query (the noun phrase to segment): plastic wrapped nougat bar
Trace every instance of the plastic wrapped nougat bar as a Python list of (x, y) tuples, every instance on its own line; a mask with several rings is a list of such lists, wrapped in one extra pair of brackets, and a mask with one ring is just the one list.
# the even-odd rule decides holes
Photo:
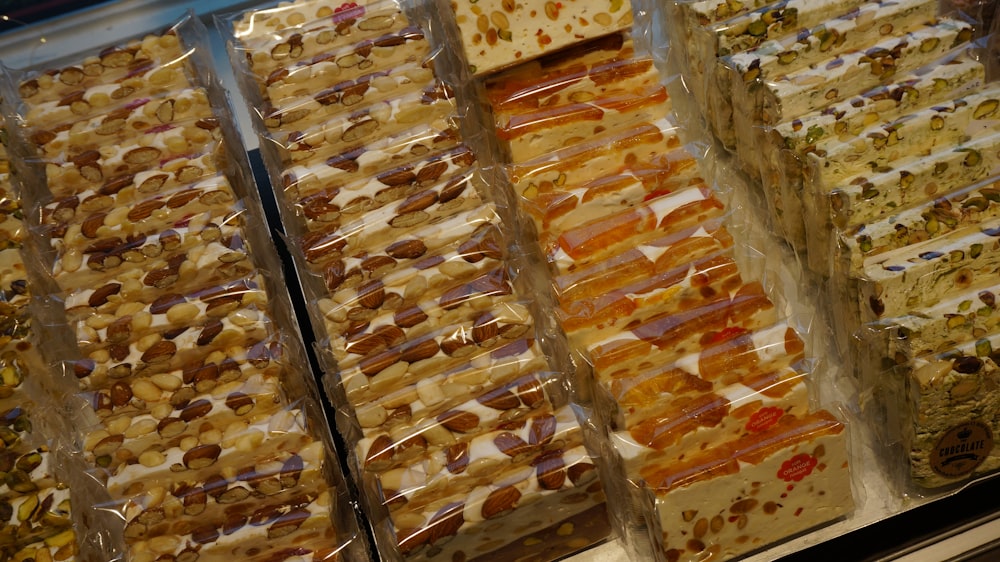
[(40, 220), (31, 230), (35, 245), (49, 245), (36, 267), (53, 281), (47, 329), (56, 364), (65, 368), (64, 391), (79, 398), (74, 417), (82, 456), (104, 491), (94, 508), (119, 513), (124, 526), (108, 542), (122, 550), (118, 555), (143, 560), (166, 556), (213, 560), (237, 556), (244, 560), (359, 559), (367, 556), (321, 410), (280, 275), (280, 266), (263, 225), (263, 214), (222, 95), (209, 69), (203, 26), (190, 16), (166, 30), (102, 49), (11, 74), (20, 85), (14, 109), (25, 125), (17, 132), (28, 158), (24, 180), (32, 193), (31, 208)]
[[(704, 184), (696, 165), (701, 148), (681, 144), (669, 119), (650, 119), (650, 113), (670, 109), (664, 105), (627, 109), (592, 138), (567, 137), (561, 124), (551, 125), (543, 111), (519, 113), (518, 129), (529, 132), (532, 146), (545, 148), (537, 153), (510, 148), (506, 168), (519, 205), (534, 219), (542, 252), (549, 265), (558, 304), (557, 314), (578, 358), (590, 365), (596, 384), (594, 404), (601, 425), (612, 428), (609, 448), (621, 470), (612, 476), (626, 480), (634, 492), (614, 505), (624, 517), (641, 512), (653, 538), (656, 558), (670, 560), (718, 555), (735, 556), (784, 538), (785, 529), (794, 533), (838, 517), (852, 509), (844, 426), (825, 411), (813, 412), (807, 382), (809, 371), (801, 338), (782, 318), (761, 282), (743, 278), (735, 257), (739, 243), (727, 229), (728, 215), (723, 196)], [(814, 449), (819, 457), (827, 447), (837, 467), (826, 472), (824, 486), (837, 490), (829, 499), (803, 495), (803, 503), (815, 498), (816, 520), (798, 519), (798, 511), (769, 508), (758, 529), (762, 536), (751, 541), (733, 521), (708, 530), (713, 514), (699, 513), (705, 520), (696, 531), (675, 531), (691, 524), (694, 506), (675, 518), (667, 484), (669, 471), (707, 451), (720, 452), (719, 464), (739, 466), (741, 451), (772, 440), (783, 442), (760, 474)], [(516, 67), (491, 77), (486, 83), (499, 138), (509, 140), (513, 108), (527, 99), (544, 109), (555, 77), (584, 68), (639, 68), (645, 58), (607, 50), (600, 41), (544, 59), (545, 75)], [(703, 473), (713, 488), (739, 488), (747, 477), (734, 470)], [(823, 427), (823, 437), (802, 437), (796, 429), (818, 420)], [(783, 484), (769, 483), (768, 493), (779, 499)], [(748, 513), (757, 506), (744, 501)], [(705, 467), (695, 463), (692, 474)], [(683, 553), (673, 543), (681, 540)]]
[[(308, 297), (316, 303), (313, 317), (328, 370), (328, 383), (343, 421), (339, 428), (354, 445), (351, 458), (383, 557), (408, 560), (528, 558), (548, 561), (605, 539), (609, 530), (597, 468), (583, 447), (583, 429), (562, 396), (561, 375), (551, 371), (544, 340), (518, 266), (508, 253), (507, 227), (486, 188), (476, 155), (459, 133), (459, 121), (467, 110), (433, 70), (443, 64), (418, 25), (392, 2), (372, 2), (331, 12), (313, 2), (297, 2), (246, 12), (224, 21), (248, 102), (260, 110), (256, 123), (265, 140), (261, 147), (276, 187), (287, 232), (298, 250), (298, 266)], [(406, 41), (398, 39), (385, 26), (404, 30)]]

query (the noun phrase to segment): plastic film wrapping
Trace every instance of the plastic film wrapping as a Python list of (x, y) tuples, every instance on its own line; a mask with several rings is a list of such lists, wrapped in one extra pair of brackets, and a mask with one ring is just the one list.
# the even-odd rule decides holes
[(367, 555), (318, 397), (273, 248), (245, 157), (230, 122), (226, 99), (208, 66), (203, 27), (190, 15), (169, 29), (46, 65), (45, 69), (7, 73), (19, 87), (7, 97), (18, 100), (15, 109), (25, 162), (23, 183), (31, 188), (32, 243), (38, 251), (33, 271), (48, 292), (40, 316), (47, 339), (45, 350), (64, 374), (53, 383), (65, 395), (76, 432), (72, 443), (104, 495), (90, 508), (97, 514), (114, 514), (118, 522), (109, 528), (107, 558), (152, 559), (161, 556), (212, 558), (236, 556), (249, 560), (308, 556), (310, 560), (359, 559)]
[[(742, 448), (752, 449), (762, 434), (781, 443), (782, 463), (799, 453), (833, 446), (836, 466), (819, 484), (836, 488), (817, 521), (796, 521), (797, 515), (767, 511), (767, 517), (784, 518), (781, 537), (728, 539), (723, 529), (703, 530), (683, 547), (691, 559), (717, 552), (738, 555), (847, 514), (854, 503), (846, 463), (845, 426), (823, 410), (816, 413), (808, 379), (814, 367), (783, 302), (774, 303), (774, 278), (765, 284), (755, 278), (760, 267), (749, 266), (750, 277), (742, 276), (749, 250), (735, 237), (745, 235), (749, 226), (738, 221), (731, 205), (745, 204), (706, 184), (700, 165), (707, 152), (703, 146), (682, 141), (679, 129), (671, 122), (669, 100), (623, 107), (589, 136), (574, 134), (593, 125), (585, 119), (548, 119), (560, 113), (562, 102), (589, 90), (605, 95), (598, 85), (572, 79), (588, 70), (592, 76), (608, 68), (646, 69), (615, 86), (640, 90), (666, 81), (639, 48), (632, 49), (628, 34), (582, 45), (523, 68), (515, 67), (487, 79), (486, 87), (505, 160), (504, 168), (519, 207), (537, 234), (537, 243), (550, 271), (558, 315), (581, 371), (591, 372), (593, 424), (603, 429), (603, 450), (613, 479), (624, 494), (611, 506), (634, 555), (650, 557), (649, 535), (657, 558), (677, 560), (672, 544), (665, 545), (659, 529), (677, 528), (665, 505), (677, 505), (656, 476), (701, 451), (718, 451), (728, 463), (738, 464)], [(737, 470), (724, 474), (713, 470), (700, 475), (714, 485), (737, 486), (751, 477)], [(787, 428), (807, 427), (822, 419), (822, 435)], [(572, 92), (566, 97), (553, 95), (553, 83)]]
[(254, 118), (305, 293), (310, 301), (318, 352), (327, 371), (325, 384), (338, 413), (338, 428), (353, 447), (349, 457), (382, 556), (391, 559), (473, 559), (506, 556), (554, 559), (605, 539), (609, 533), (603, 491), (574, 411), (566, 405), (565, 378), (547, 358), (550, 336), (541, 322), (520, 253), (512, 243), (507, 202), (490, 191), (491, 171), (480, 166), (477, 157), (484, 142), (472, 125), (463, 67), (432, 46), (427, 15), (409, 11), (392, 2), (346, 5), (331, 11), (304, 1), (251, 11), (219, 20), (248, 103), (261, 109)]

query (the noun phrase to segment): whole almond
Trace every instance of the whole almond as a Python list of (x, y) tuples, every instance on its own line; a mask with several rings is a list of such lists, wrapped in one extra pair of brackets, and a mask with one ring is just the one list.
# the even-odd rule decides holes
[(465, 357), (475, 352), (477, 348), (471, 338), (463, 331), (457, 331), (456, 333), (442, 340), (440, 344), (441, 350), (447, 355), (451, 357), (458, 358)]
[(397, 532), (398, 545), (401, 553), (405, 556), (417, 551), (427, 545), (430, 540), (431, 534), (431, 529), (424, 527), (412, 529), (402, 529)]
[(483, 405), (498, 410), (508, 410), (516, 408), (521, 405), (521, 401), (510, 390), (503, 388), (498, 388), (483, 395), (477, 398), (477, 401)]
[(377, 309), (382, 306), (385, 298), (384, 286), (380, 280), (376, 279), (363, 284), (358, 287), (358, 302), (364, 307), (370, 309)]
[(429, 521), (427, 526), (430, 531), (430, 536), (429, 543), (433, 545), (438, 542), (456, 535), (464, 523), (464, 503), (460, 502), (453, 502), (441, 508)]
[(436, 181), (448, 168), (448, 163), (440, 160), (427, 163), (419, 169), (416, 176), (416, 182), (421, 185), (426, 185)]
[(386, 248), (386, 253), (396, 259), (415, 259), (421, 257), (426, 253), (427, 249), (426, 245), (422, 241), (415, 239), (409, 239), (396, 242)]
[(242, 392), (233, 392), (226, 396), (226, 406), (230, 408), (236, 415), (241, 416), (246, 414), (253, 410), (255, 403), (254, 398)]
[(159, 158), (162, 154), (159, 148), (149, 146), (139, 147), (130, 150), (123, 155), (123, 160), (127, 163), (133, 165), (140, 165), (147, 164)]
[(216, 444), (209, 444), (207, 445), (199, 445), (189, 450), (184, 454), (182, 460), (185, 467), (194, 470), (210, 466), (215, 463), (222, 451), (221, 447)]
[(362, 356), (380, 352), (386, 349), (388, 346), (382, 338), (375, 334), (361, 333), (348, 338), (345, 345), (346, 352)]
[(195, 189), (187, 189), (170, 197), (166, 202), (166, 207), (173, 209), (178, 209), (199, 198), (202, 194), (201, 190)]
[(120, 283), (108, 283), (97, 288), (88, 298), (88, 305), (94, 308), (102, 306), (108, 302), (109, 298), (114, 295), (118, 295), (121, 291), (122, 287)]
[(440, 414), (437, 418), (438, 422), (445, 427), (450, 430), (462, 433), (467, 433), (478, 428), (480, 421), (478, 416), (474, 413), (458, 410), (451, 410)]
[(590, 463), (583, 462), (579, 462), (569, 467), (567, 471), (571, 482), (576, 486), (580, 486), (592, 480), (597, 474), (595, 465)]
[(422, 211), (437, 202), (438, 198), (437, 192), (433, 190), (426, 190), (412, 195), (408, 197), (396, 208), (396, 213), (400, 215), (404, 215), (417, 212)]
[(276, 521), (270, 525), (267, 531), (267, 535), (269, 539), (273, 540), (290, 534), (297, 530), (310, 516), (309, 511), (302, 509), (297, 509), (280, 515)]
[(211, 402), (205, 399), (199, 399), (188, 404), (180, 413), (180, 419), (185, 422), (190, 422), (193, 420), (204, 417), (210, 413), (213, 408), (213, 406)]
[(133, 395), (130, 385), (122, 381), (117, 381), (111, 388), (110, 395), (111, 403), (116, 407), (120, 407), (128, 404), (131, 400)]
[(522, 439), (512, 433), (505, 431), (494, 437), (493, 441), (498, 450), (507, 455), (514, 458), (529, 452), (534, 449)]
[(391, 438), (386, 435), (380, 435), (371, 444), (365, 458), (365, 468), (370, 470), (379, 471), (386, 469), (391, 465), (394, 449), (394, 444)]
[(151, 364), (159, 363), (168, 361), (173, 357), (177, 350), (176, 344), (170, 341), (159, 341), (151, 346), (143, 353), (141, 358), (144, 363)]
[(520, 491), (513, 486), (506, 486), (491, 492), (484, 501), (481, 507), (481, 515), (486, 519), (490, 519), (502, 516), (514, 510), (521, 496)]
[(428, 316), (416, 304), (408, 307), (397, 310), (394, 314), (394, 323), (401, 328), (409, 328), (417, 325), (427, 320)]
[(473, 339), (480, 345), (488, 346), (492, 344), (498, 336), (497, 320), (488, 312), (483, 314), (475, 320), (472, 331)]
[(108, 179), (98, 192), (103, 195), (112, 196), (118, 193), (122, 190), (134, 184), (134, 175), (130, 174), (122, 174)]
[(467, 176), (461, 175), (455, 177), (450, 180), (440, 189), (439, 200), (442, 203), (446, 203), (459, 197), (464, 192), (468, 184)]
[(535, 417), (531, 421), (531, 426), (529, 432), (529, 443), (532, 445), (546, 445), (551, 441), (555, 434), (557, 423), (556, 417), (548, 413), (544, 415)]
[(164, 314), (175, 305), (185, 303), (186, 299), (182, 296), (176, 293), (167, 293), (155, 299), (148, 309), (151, 314)]
[(107, 213), (100, 212), (102, 213), (94, 213), (86, 218), (81, 225), (81, 234), (87, 238), (97, 238), (99, 229), (104, 226), (104, 223)]
[(562, 456), (561, 451), (556, 451), (535, 460), (536, 474), (539, 485), (544, 489), (551, 490), (558, 490), (564, 485), (566, 477), (566, 472)]
[(165, 202), (159, 199), (142, 201), (134, 205), (127, 215), (128, 219), (133, 222), (137, 222), (149, 218), (153, 212), (165, 205)]
[(412, 363), (433, 357), (437, 354), (440, 349), (437, 342), (433, 338), (429, 338), (415, 342), (411, 342), (403, 347), (401, 359), (408, 363)]
[(408, 166), (384, 172), (377, 177), (378, 181), (388, 186), (394, 186), (407, 185), (413, 182), (417, 177), (409, 166)]
[(384, 325), (375, 329), (373, 333), (384, 341), (386, 346), (393, 347), (402, 344), (405, 340), (405, 332), (397, 326), (389, 325)]
[(392, 365), (398, 362), (401, 358), (401, 354), (399, 350), (394, 349), (390, 349), (373, 355), (364, 357), (360, 362), (359, 366), (362, 373), (370, 377), (375, 375)]
[(518, 395), (523, 404), (533, 409), (538, 407), (545, 401), (545, 394), (541, 384), (537, 379), (531, 378), (525, 382), (518, 385), (517, 390)]
[(196, 343), (199, 346), (207, 346), (222, 332), (224, 327), (221, 321), (217, 319), (211, 319), (202, 329), (197, 338)]

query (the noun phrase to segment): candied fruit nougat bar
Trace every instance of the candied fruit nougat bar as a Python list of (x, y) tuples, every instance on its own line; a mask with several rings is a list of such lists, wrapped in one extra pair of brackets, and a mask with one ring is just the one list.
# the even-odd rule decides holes
[(828, 192), (856, 174), (886, 165), (907, 154), (928, 154), (936, 150), (949, 148), (972, 136), (983, 137), (995, 134), (998, 128), (996, 117), (1000, 101), (1000, 88), (987, 87), (902, 117), (891, 123), (875, 125), (864, 130), (858, 137), (845, 139), (831, 137), (818, 143), (816, 151), (809, 153), (806, 171), (807, 188), (820, 193)]
[(335, 554), (339, 544), (331, 512), (332, 501), (331, 490), (327, 489), (319, 494), (301, 494), (282, 504), (256, 506), (248, 505), (241, 509), (235, 508), (224, 523), (204, 522), (182, 534), (166, 534), (135, 542), (128, 546), (130, 560), (152, 562), (166, 556), (176, 559), (190, 559), (206, 561), (218, 561), (235, 558), (252, 562), (265, 562), (289, 560), (337, 560)]
[(977, 342), (969, 342), (940, 354), (915, 359), (905, 367), (907, 403), (900, 419), (904, 449), (908, 454), (910, 476), (919, 487), (934, 488), (957, 482), (1000, 468), (1000, 456), (994, 446), (992, 436), (998, 429), (995, 421), (1000, 405), (995, 389), (1000, 378), (1000, 369), (991, 357), (993, 344), (998, 343), (995, 335)]
[(428, 392), (422, 392), (412, 398), (410, 404), (402, 404), (404, 419), (387, 418), (381, 425), (366, 428), (366, 435), (354, 446), (358, 461), (365, 470), (381, 472), (401, 465), (435, 450), (444, 450), (459, 442), (466, 442), (479, 435), (544, 409), (553, 387), (558, 381), (541, 373), (535, 372), (495, 385), (488, 380), (475, 384), (457, 383), (463, 392), (452, 395), (450, 387), (441, 389), (444, 396), (433, 396)]
[(612, 444), (623, 459), (626, 473), (633, 479), (650, 466), (678, 462), (693, 452), (710, 450), (722, 444), (765, 430), (785, 415), (802, 416), (809, 412), (809, 399), (806, 381), (807, 374), (786, 368), (776, 372), (750, 375), (745, 381), (707, 392), (676, 396), (664, 393), (652, 398), (659, 403), (641, 409), (641, 417), (625, 431), (618, 431), (611, 435)]
[[(998, 186), (977, 184), (978, 181), (1000, 175), (1000, 160), (996, 150), (1000, 143), (1000, 135), (977, 135), (963, 140), (952, 147), (934, 151), (926, 155), (915, 155), (895, 160), (884, 170), (871, 174), (863, 173), (843, 181), (839, 186), (825, 195), (833, 224), (853, 235), (862, 232), (865, 225), (895, 214), (901, 208), (930, 203), (935, 199), (944, 196), (951, 200), (970, 191), (977, 191), (970, 206), (977, 210), (983, 206), (981, 198), (985, 196), (988, 208), (997, 198)], [(958, 219), (947, 208), (943, 208), (941, 219), (927, 230), (929, 235), (939, 233), (938, 227), (954, 227), (959, 223), (951, 218)], [(951, 206), (964, 204), (956, 199)]]
[(696, 185), (671, 193), (652, 198), (625, 210), (581, 224), (545, 239), (540, 240), (550, 262), (555, 260), (559, 254), (565, 254), (579, 266), (610, 256), (621, 250), (622, 246), (632, 247), (701, 223), (725, 213), (725, 207), (707, 185)]
[(568, 49), (517, 66), (486, 79), (487, 97), (495, 112), (510, 113), (530, 112), (543, 107), (560, 103), (565, 99), (576, 100), (580, 93), (586, 93), (589, 99), (619, 89), (655, 83), (658, 79), (649, 56), (637, 57), (630, 33), (621, 32), (583, 43)]
[[(444, 202), (460, 195), (466, 188), (469, 168), (475, 163), (475, 156), (466, 145), (459, 145), (440, 151), (430, 152), (420, 157), (365, 175), (357, 173), (353, 181), (322, 178), (326, 169), (338, 170), (337, 174), (352, 173), (350, 169), (343, 169), (324, 163), (314, 166), (304, 178), (285, 187), (284, 196), (310, 221), (326, 222), (339, 220), (385, 206), (410, 196), (423, 188), (434, 188), (440, 191), (438, 198), (444, 198)], [(316, 181), (306, 181), (311, 175)], [(354, 168), (345, 164), (344, 168)]]
[(582, 444), (581, 428), (572, 409), (567, 406), (556, 411), (538, 410), (526, 417), (491, 431), (477, 435), (470, 441), (458, 442), (444, 449), (436, 450), (408, 464), (381, 472), (376, 475), (383, 502), (394, 511), (403, 506), (408, 510), (437, 501), (441, 496), (504, 480), (514, 474), (531, 468), (533, 462), (555, 449)]
[(415, 127), (396, 135), (380, 136), (363, 145), (353, 147), (344, 152), (317, 156), (306, 161), (286, 162), (282, 177), (282, 190), (288, 198), (294, 200), (324, 189), (342, 188), (347, 185), (361, 185), (361, 182), (391, 169), (412, 164), (427, 155), (447, 151), (460, 146), (460, 134), (456, 120), (440, 120), (417, 123)]
[[(193, 231), (189, 228), (169, 229), (153, 239), (139, 236), (130, 241), (123, 241), (119, 238), (99, 240), (84, 249), (71, 248), (60, 256), (52, 267), (53, 275), (63, 290), (70, 294), (111, 283), (119, 283), (139, 300), (150, 301), (167, 289), (179, 292), (196, 287), (245, 277), (255, 270), (248, 256), (248, 250), (238, 228), (211, 229), (207, 226)], [(150, 256), (141, 252), (134, 256), (127, 251), (138, 247), (160, 251)], [(206, 241), (200, 235), (208, 229), (221, 234), (219, 238)]]
[(1000, 253), (997, 246), (997, 237), (1000, 233), (1000, 219), (991, 219), (978, 225), (955, 231), (944, 236), (880, 254), (865, 260), (863, 275), (858, 281), (858, 301), (862, 323), (906, 315), (911, 309), (936, 304), (941, 300), (961, 291), (993, 274), (1000, 265)]
[(990, 187), (946, 193), (935, 201), (895, 211), (893, 215), (852, 228), (840, 236), (841, 251), (845, 262), (850, 261), (850, 271), (860, 271), (864, 261), (885, 252), (940, 237), (959, 229), (976, 225), (991, 219), (1000, 218), (1000, 188)]
[(663, 394), (679, 394), (692, 391), (706, 392), (733, 384), (756, 380), (768, 381), (774, 372), (801, 371), (804, 357), (804, 344), (797, 334), (787, 323), (778, 323), (772, 326), (752, 331), (734, 328), (720, 333), (717, 341), (707, 341), (701, 350), (677, 357), (674, 361), (653, 366), (647, 365), (637, 372), (621, 371), (602, 375), (602, 382), (616, 402), (627, 407), (626, 418), (641, 421), (643, 412), (657, 407), (657, 397)]
[(151, 169), (171, 160), (196, 154), (209, 152), (220, 143), (221, 131), (214, 116), (187, 122), (164, 130), (157, 129), (118, 145), (105, 144), (98, 150), (92, 149), (60, 159), (47, 160), (45, 165), (47, 180), (51, 184), (67, 181), (85, 188), (104, 183), (105, 179), (124, 173), (134, 173)]
[(735, 330), (750, 330), (774, 324), (777, 320), (775, 307), (759, 283), (753, 281), (731, 292), (722, 294), (692, 309), (676, 313), (657, 314), (628, 330), (588, 344), (586, 348), (598, 377), (604, 379), (613, 374), (634, 369), (638, 366), (679, 357), (701, 347), (705, 341), (727, 336)]
[(248, 423), (242, 421), (221, 429), (203, 423), (199, 435), (189, 435), (153, 445), (138, 456), (123, 448), (125, 436), (121, 434), (107, 436), (97, 441), (98, 433), (90, 434), (85, 444), (86, 456), (95, 466), (96, 473), (107, 477), (107, 488), (112, 497), (119, 497), (138, 480), (142, 480), (147, 486), (164, 485), (180, 480), (194, 481), (206, 479), (222, 467), (246, 465), (256, 459), (275, 455), (281, 451), (299, 449), (316, 440), (305, 426), (302, 411), (287, 407), (263, 419)]
[(683, 462), (651, 467), (644, 476), (654, 500), (648, 519), (653, 522), (656, 546), (668, 560), (693, 561), (712, 555), (722, 558), (735, 557), (847, 515), (854, 507), (848, 463), (845, 427), (826, 411), (800, 417), (784, 416), (771, 428), (723, 447), (718, 447), (690, 457)]
[(572, 342), (585, 347), (587, 342), (606, 339), (633, 323), (638, 323), (652, 315), (689, 309), (718, 295), (728, 293), (743, 284), (738, 267), (730, 255), (719, 253), (704, 257), (694, 258), (688, 263), (623, 286), (601, 295), (566, 303), (556, 310), (557, 317)]
[(725, 252), (733, 246), (733, 240), (720, 219), (713, 219), (694, 227), (688, 228), (649, 242), (626, 249), (616, 255), (580, 267), (564, 252), (559, 252), (549, 261), (558, 273), (553, 282), (561, 306), (569, 306), (573, 301), (597, 297), (643, 279), (671, 271), (712, 254)]
[[(520, 380), (520, 385), (527, 388), (535, 384), (523, 376), (539, 373), (548, 368), (547, 360), (533, 339), (522, 339), (496, 348), (489, 353), (471, 357), (467, 363), (422, 378), (410, 385), (385, 393), (358, 395), (356, 388), (349, 389), (349, 396), (356, 407), (355, 412), (359, 424), (366, 435), (376, 435), (400, 424), (415, 421), (432, 424), (427, 437), (434, 444), (448, 444), (447, 433), (433, 427), (438, 425), (434, 417), (456, 404), (466, 401), (470, 395), (485, 394), (487, 403), (493, 395), (507, 398), (509, 382)], [(527, 407), (537, 407), (536, 402), (526, 402)], [(504, 400), (498, 403), (513, 405), (512, 401)]]
[(665, 86), (653, 84), (644, 87), (613, 90), (603, 96), (581, 101), (541, 108), (533, 112), (509, 115), (497, 114), (497, 135), (509, 151), (510, 159), (515, 162), (524, 162), (584, 141), (605, 131), (631, 127), (638, 123), (653, 121), (667, 116), (670, 106)]
[[(489, 554), (499, 556), (509, 548), (524, 548), (529, 554), (520, 559), (535, 559), (539, 551), (558, 557), (603, 539), (607, 536), (607, 527), (601, 526), (602, 533), (578, 535), (573, 524), (566, 525), (563, 531), (573, 538), (558, 547), (527, 540), (523, 537), (542, 528), (558, 526), (566, 519), (604, 504), (605, 496), (598, 480), (596, 465), (583, 446), (554, 450), (536, 461), (536, 465), (514, 474), (505, 480), (477, 487), (470, 491), (454, 495), (420, 509), (406, 510), (405, 506), (391, 515), (399, 551), (409, 560), (453, 559), (474, 560)], [(595, 517), (607, 517), (602, 513)]]
[[(369, 256), (385, 254), (389, 255), (389, 249), (400, 240), (383, 232), (373, 232), (366, 230), (345, 232), (339, 236), (307, 235), (299, 244), (312, 268), (320, 270), (325, 269), (324, 264), (343, 257), (367, 252)], [(478, 208), (467, 210), (433, 224), (428, 223), (415, 230), (410, 231), (408, 239), (418, 240), (427, 252), (436, 253), (439, 249), (451, 246), (463, 240), (485, 224), (496, 224), (498, 220), (495, 207), (492, 203), (487, 203)]]
[(179, 481), (162, 486), (146, 487), (140, 482), (133, 493), (127, 493), (123, 501), (107, 508), (120, 512), (126, 523), (124, 535), (130, 542), (164, 534), (174, 534), (200, 521), (224, 522), (234, 506), (244, 506), (264, 501), (285, 502), (300, 494), (318, 494), (328, 487), (323, 475), (324, 447), (323, 442), (315, 441), (298, 450), (281, 452), (271, 457), (263, 457), (245, 466), (225, 467), (204, 480), (195, 482)]
[(36, 129), (49, 129), (71, 124), (95, 115), (106, 114), (115, 109), (129, 105), (143, 99), (166, 96), (192, 87), (192, 78), (188, 75), (186, 55), (144, 68), (136, 76), (130, 76), (118, 82), (101, 83), (71, 91), (59, 98), (47, 100), (36, 100), (24, 97), (24, 89), (22, 84), (22, 101), (28, 106), (24, 118), (27, 126)]
[(667, 118), (637, 124), (632, 127), (603, 134), (592, 141), (576, 144), (526, 162), (514, 162), (507, 166), (507, 173), (517, 193), (529, 201), (555, 187), (578, 185), (595, 178), (622, 173), (630, 169), (664, 168), (677, 172), (695, 170), (694, 157), (682, 147), (676, 126)]
[(805, 68), (767, 82), (763, 90), (763, 124), (776, 124), (795, 116), (805, 114), (871, 89), (896, 74), (908, 73), (940, 58), (971, 39), (973, 30), (969, 23), (941, 17), (937, 22), (899, 37), (889, 38), (863, 51), (848, 52), (814, 68)]
[(288, 133), (281, 138), (275, 136), (271, 138), (289, 160), (297, 162), (312, 158), (315, 154), (338, 153), (348, 151), (375, 138), (380, 138), (399, 134), (422, 122), (453, 119), (456, 115), (456, 107), (449, 88), (440, 83), (429, 89), (365, 106), (350, 114), (339, 114), (327, 120), (311, 120), (298, 124), (303, 128)]
[(630, 28), (633, 22), (631, 3), (620, 0), (603, 0), (582, 5), (565, 6), (558, 2), (550, 1), (522, 5), (500, 0), (490, 0), (485, 4), (464, 0), (454, 0), (450, 2), (470, 71), (478, 75), (484, 75), (592, 39)]
[(157, 98), (142, 98), (106, 113), (75, 122), (70, 128), (62, 126), (51, 129), (36, 129), (30, 133), (29, 138), (39, 149), (44, 157), (57, 158), (80, 153), (109, 144), (119, 144), (130, 139), (188, 121), (211, 117), (212, 111), (205, 91), (200, 88), (191, 88)]
[(98, 86), (127, 83), (130, 78), (141, 77), (155, 67), (179, 59), (183, 54), (183, 47), (175, 33), (170, 32), (159, 35), (151, 34), (139, 40), (130, 41), (122, 45), (109, 47), (103, 50), (99, 54), (85, 57), (76, 64), (42, 73), (19, 84), (19, 94), (28, 105), (38, 105), (44, 102), (60, 100), (73, 93)]

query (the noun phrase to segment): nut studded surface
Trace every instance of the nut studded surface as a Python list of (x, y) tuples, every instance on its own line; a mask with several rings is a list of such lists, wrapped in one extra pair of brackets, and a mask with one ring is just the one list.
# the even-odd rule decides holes
[(54, 258), (49, 264), (77, 351), (69, 365), (77, 378), (76, 393), (90, 405), (89, 422), (79, 428), (84, 457), (109, 497), (99, 508), (119, 511), (125, 521), (126, 556), (133, 560), (178, 559), (212, 560), (235, 555), (246, 560), (278, 560), (307, 555), (313, 560), (334, 560), (350, 535), (335, 524), (341, 492), (333, 484), (322, 423), (307, 416), (316, 409), (303, 385), (312, 374), (302, 370), (289, 350), (283, 316), (275, 316), (271, 273), (262, 269), (267, 245), (251, 248), (256, 207), (225, 154), (232, 139), (220, 124), (226, 108), (215, 106), (192, 54), (202, 47), (189, 45), (190, 21), (158, 34), (151, 34), (52, 72), (29, 73), (21, 83), (19, 107), (26, 121), (23, 137), (37, 149), (36, 167), (51, 198), (39, 202), (41, 223), (34, 233), (52, 246)]
[[(307, 1), (247, 14), (232, 23), (241, 61), (253, 86), (249, 97), (262, 93), (260, 124), (283, 183), (279, 197), (303, 260), (298, 264), (304, 275), (315, 279), (316, 325), (335, 367), (330, 380), (341, 387), (356, 427), (343, 429), (355, 444), (356, 474), (371, 493), (372, 518), (390, 520), (391, 530), (376, 533), (380, 548), (416, 560), (517, 556), (546, 560), (576, 551), (608, 536), (603, 493), (572, 410), (554, 408), (558, 386), (538, 341), (529, 297), (522, 293), (506, 250), (505, 228), (486, 193), (476, 156), (457, 133), (458, 113), (451, 89), (436, 77), (429, 42), (392, 1), (344, 4), (332, 11)], [(525, 517), (538, 522), (538, 530), (523, 528)]]

